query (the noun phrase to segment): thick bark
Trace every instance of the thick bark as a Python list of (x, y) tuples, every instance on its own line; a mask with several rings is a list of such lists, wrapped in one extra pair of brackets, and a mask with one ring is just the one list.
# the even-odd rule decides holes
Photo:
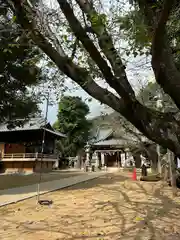
[(170, 96), (180, 110), (180, 83), (179, 81), (180, 77), (180, 73), (177, 68), (174, 60), (173, 55), (168, 38), (166, 29), (166, 25), (170, 14), (173, 8), (177, 2), (177, 0), (164, 0), (162, 4), (158, 7), (158, 3), (154, 4), (154, 1), (148, 1), (136, 0), (139, 4), (140, 8), (144, 13), (145, 19), (148, 25), (149, 35), (153, 38), (152, 45), (152, 65), (156, 79), (156, 80), (168, 95)]
[[(152, 46), (152, 66), (155, 74), (156, 80), (161, 86), (167, 94), (168, 93), (180, 110), (180, 94), (179, 96), (180, 89), (180, 85), (179, 81), (180, 77), (180, 73), (176, 67), (172, 51), (170, 48), (170, 44), (168, 38), (166, 29), (166, 25), (170, 14), (174, 4), (179, 1), (174, 0), (168, 1), (170, 0), (164, 0), (163, 4), (160, 8), (156, 7), (153, 12), (152, 10), (154, 5), (154, 1), (142, 0), (137, 0), (141, 9), (144, 13), (145, 18), (148, 24), (149, 34), (153, 37)], [(170, 170), (170, 175), (173, 195), (176, 195), (177, 190), (176, 183), (176, 171), (174, 161), (170, 153), (168, 153)]]
[(141, 166), (141, 158), (139, 153), (137, 153), (133, 155), (135, 163), (135, 167), (138, 168), (142, 167)]
[(154, 146), (150, 146), (148, 147), (147, 148), (147, 152), (146, 150), (148, 157), (148, 159), (151, 163), (151, 168), (154, 174), (156, 171), (156, 174), (158, 170), (157, 167), (158, 158), (157, 153), (155, 148), (154, 150)]
[[(180, 154), (180, 146), (179, 142), (180, 136), (180, 127), (179, 122), (176, 121), (173, 116), (169, 115), (166, 113), (162, 113), (149, 109), (138, 102), (129, 84), (124, 71), (121, 75), (117, 77), (118, 73), (116, 64), (112, 65), (113, 73), (107, 63), (86, 33), (79, 22), (74, 15), (70, 5), (64, 0), (59, 1), (60, 6), (70, 25), (75, 35), (81, 42), (101, 71), (106, 81), (122, 98), (116, 96), (112, 93), (96, 84), (96, 83), (91, 77), (89, 73), (86, 69), (80, 67), (76, 64), (61, 51), (61, 53), (52, 46), (46, 37), (41, 34), (33, 21), (29, 21), (28, 14), (23, 6), (23, 3), (13, 0), (10, 2), (14, 3), (15, 12), (18, 20), (24, 29), (29, 32), (29, 35), (41, 50), (56, 64), (60, 71), (61, 71), (78, 84), (88, 93), (93, 97), (112, 108), (116, 111), (120, 113), (147, 137), (166, 148), (168, 148), (179, 156)], [(110, 63), (114, 57), (120, 57), (115, 55), (112, 55), (110, 51), (105, 52), (106, 49), (104, 49), (105, 54)], [(104, 46), (100, 45), (103, 49)]]
[[(155, 74), (157, 82), (159, 83), (166, 93), (170, 95), (177, 107), (180, 109), (180, 93), (179, 95), (180, 89), (180, 83), (179, 78), (180, 80), (180, 74), (176, 68), (173, 58), (171, 50), (167, 41), (164, 45), (163, 51), (160, 59), (155, 58), (152, 60), (152, 64)], [(162, 41), (161, 44), (163, 44)]]

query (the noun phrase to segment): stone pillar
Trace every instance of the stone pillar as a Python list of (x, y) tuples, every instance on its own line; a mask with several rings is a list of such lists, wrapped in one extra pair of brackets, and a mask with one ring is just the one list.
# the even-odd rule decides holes
[(88, 168), (90, 165), (90, 146), (87, 142), (86, 148), (85, 152), (86, 150), (86, 154), (85, 167), (85, 171), (87, 166)]
[(75, 168), (77, 168), (81, 169), (81, 155), (79, 153), (76, 157), (76, 161)]
[(59, 160), (57, 159), (54, 164), (53, 167), (56, 169), (60, 168), (59, 167)]
[(121, 163), (122, 167), (125, 167), (126, 165), (125, 157), (125, 153), (123, 152), (121, 152), (120, 156), (121, 154)]
[(101, 162), (103, 168), (105, 164), (105, 158), (104, 153), (101, 153)]
[(123, 151), (125, 151), (125, 167), (127, 167), (127, 160), (130, 156), (129, 148), (127, 148)]
[(95, 167), (98, 168), (100, 164), (99, 161), (98, 157), (98, 153), (96, 152), (92, 155), (94, 155), (95, 163)]
[(86, 152), (86, 165), (89, 166), (90, 164), (90, 153), (88, 152)]
[(177, 157), (177, 167), (179, 170), (180, 166), (180, 158)]

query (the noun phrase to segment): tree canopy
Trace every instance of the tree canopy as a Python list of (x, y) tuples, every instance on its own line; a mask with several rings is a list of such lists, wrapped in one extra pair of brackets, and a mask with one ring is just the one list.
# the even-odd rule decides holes
[(156, 83), (158, 82), (148, 82), (139, 92), (137, 97), (141, 103), (151, 108), (156, 110), (158, 105), (157, 101), (161, 101), (160, 105), (161, 105), (160, 107), (163, 112), (171, 112), (176, 114), (178, 118), (179, 113), (179, 109), (176, 106), (172, 100), (169, 95), (165, 94), (161, 87)]
[(80, 97), (65, 96), (60, 100), (59, 104), (59, 108), (58, 111), (57, 120), (54, 125), (54, 128), (65, 134), (66, 134), (67, 137), (57, 142), (57, 148), (61, 153), (64, 156), (76, 156), (76, 155), (80, 149), (81, 150), (86, 144), (88, 140), (89, 135), (89, 131), (91, 126), (90, 120), (89, 122), (86, 117), (89, 112), (89, 108), (87, 104), (85, 102), (84, 103)]
[[(151, 49), (152, 44), (153, 36), (149, 34), (150, 29), (146, 18), (144, 18), (144, 13), (142, 7), (137, 3), (140, 1), (133, 1), (135, 4), (133, 10), (129, 12), (122, 16), (116, 15), (115, 17), (124, 33), (126, 40), (129, 44), (129, 48), (125, 51), (128, 55), (131, 53), (135, 55), (135, 56), (139, 54), (141, 55), (145, 53), (147, 56), (152, 54)], [(173, 8), (167, 22), (166, 32), (167, 30), (169, 44), (173, 55), (176, 66), (179, 70), (180, 64), (180, 39), (179, 35), (180, 27), (180, 22), (179, 18), (180, 10), (179, 5), (174, 2)], [(152, 7), (155, 11), (158, 11), (158, 8), (162, 8), (163, 5), (162, 1), (155, 1)], [(144, 4), (145, 7), (148, 4)]]
[(9, 121), (15, 119), (23, 119), (33, 115), (37, 113), (38, 109), (38, 102), (36, 94), (32, 91), (32, 87), (36, 86), (40, 81), (40, 69), (36, 65), (37, 59), (39, 56), (39, 50), (25, 34), (23, 34), (21, 26), (16, 23), (12, 13), (5, 2), (0, 1), (1, 8), (0, 9), (0, 82), (1, 86), (0, 91), (0, 122)]
[[(161, 112), (147, 107), (138, 100), (129, 80), (126, 70), (126, 62), (121, 53), (121, 46), (118, 42), (123, 35), (123, 31), (119, 28), (119, 22), (114, 15), (114, 11), (120, 9), (122, 5), (121, 1), (113, 2), (111, 7), (112, 13), (106, 11), (103, 6), (99, 1), (81, 0), (67, 1), (69, 0), (55, 0), (51, 8), (42, 2), (40, 7), (30, 4), (30, 1), (10, 0), (8, 2), (18, 21), (25, 30), (28, 35), (41, 50), (46, 54), (62, 73), (82, 87), (87, 93), (101, 102), (109, 106), (121, 114), (148, 138), (171, 150), (176, 154), (180, 154), (180, 125), (176, 117), (169, 112)], [(172, 50), (173, 42), (179, 41), (172, 36), (170, 29), (174, 25), (172, 18), (179, 8), (179, 1), (175, 0), (148, 1), (136, 0), (131, 2), (134, 8), (138, 10), (143, 21), (147, 37), (147, 41), (152, 59), (151, 64), (157, 82), (170, 97), (178, 108), (180, 108), (180, 85), (179, 83), (180, 73)], [(97, 82), (101, 79), (104, 83), (104, 87)], [(107, 89), (107, 85), (111, 87), (115, 93)]]

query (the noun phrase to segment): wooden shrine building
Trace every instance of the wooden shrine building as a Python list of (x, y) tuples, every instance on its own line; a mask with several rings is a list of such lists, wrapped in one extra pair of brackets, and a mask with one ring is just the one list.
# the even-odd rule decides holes
[(128, 144), (127, 140), (125, 140), (118, 138), (113, 130), (109, 128), (99, 128), (96, 137), (90, 142), (92, 155), (92, 159), (96, 159), (96, 165), (102, 166), (113, 167), (121, 167), (131, 164), (125, 160), (129, 158), (130, 154), (130, 149), (128, 148)]
[[(16, 126), (11, 128), (7, 125), (0, 125), (0, 172), (23, 173), (29, 173), (42, 171), (44, 172), (51, 171), (55, 163), (58, 159), (58, 157), (55, 153), (55, 140), (66, 136), (59, 132), (55, 131), (49, 123), (45, 124), (44, 120), (40, 118), (34, 118), (27, 122), (21, 127)], [(43, 134), (45, 134), (45, 139), (43, 147), (43, 155), (42, 152), (42, 146)]]

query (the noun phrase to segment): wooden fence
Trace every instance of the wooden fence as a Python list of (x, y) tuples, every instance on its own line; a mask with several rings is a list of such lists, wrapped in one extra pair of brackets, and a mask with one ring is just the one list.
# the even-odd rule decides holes
[(11, 154), (5, 154), (1, 157), (4, 159), (25, 159), (29, 158), (36, 159), (42, 159), (40, 158), (47, 159), (57, 159), (57, 156), (53, 154), (49, 154), (33, 153), (13, 153)]

